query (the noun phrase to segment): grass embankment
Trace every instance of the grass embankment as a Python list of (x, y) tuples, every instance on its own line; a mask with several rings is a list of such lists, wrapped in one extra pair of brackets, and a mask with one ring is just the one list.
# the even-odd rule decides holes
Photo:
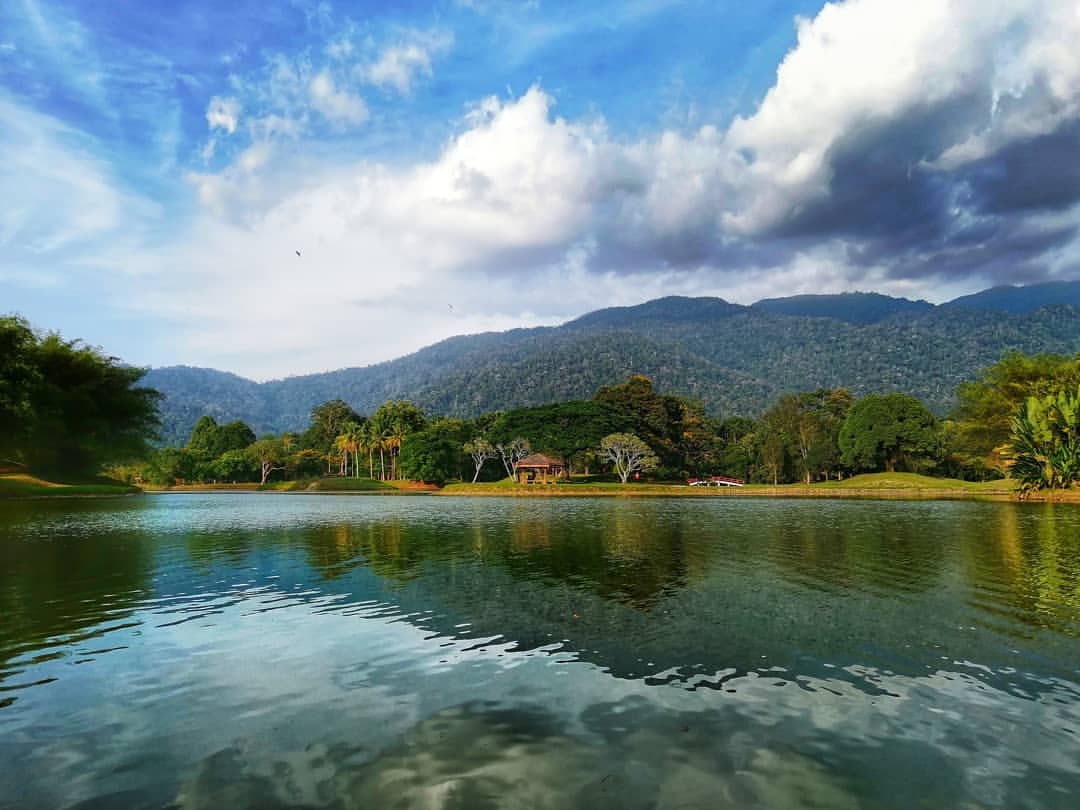
[(139, 488), (103, 478), (92, 478), (67, 481), (54, 481), (44, 479), (29, 473), (0, 474), (0, 498), (42, 498), (83, 497), (129, 495), (141, 492)]
[(877, 497), (922, 498), (1010, 497), (1015, 495), (1015, 482), (1003, 479), (983, 482), (973, 482), (947, 478), (939, 478), (912, 473), (876, 473), (859, 475), (840, 481), (818, 482), (810, 485), (800, 484), (787, 484), (778, 486), (760, 485), (750, 485), (738, 490), (739, 494), (786, 497)]
[(535, 484), (521, 485), (509, 478), (498, 482), (484, 483), (451, 483), (440, 490), (435, 494), (452, 496), (459, 495), (545, 497), (604, 496), (654, 496), (677, 497), (683, 496), (700, 497), (714, 494), (715, 490), (664, 483), (644, 483), (638, 482), (623, 484), (616, 482), (572, 481), (555, 484)]
[(338, 493), (383, 493), (388, 494), (395, 493), (399, 490), (391, 484), (401, 482), (382, 482), (374, 479), (366, 478), (338, 477), (334, 478), (311, 478), (292, 481), (269, 482), (261, 487), (256, 487), (261, 491), (287, 492)]
[(937, 478), (909, 473), (881, 473), (855, 476), (846, 480), (804, 484), (788, 484), (776, 486), (753, 484), (742, 487), (691, 487), (686, 484), (594, 482), (563, 482), (553, 485), (520, 485), (509, 479), (493, 483), (460, 483), (448, 485), (438, 493), (442, 495), (519, 496), (605, 496), (721, 497), (726, 496), (792, 497), (861, 497), (922, 498), (1011, 497), (1015, 493), (1014, 482), (1003, 480), (983, 482), (968, 482), (955, 479)]
[(324, 477), (282, 481), (271, 481), (262, 486), (257, 483), (203, 483), (181, 484), (164, 487), (147, 487), (150, 492), (214, 492), (218, 491), (308, 493), (363, 493), (396, 494), (414, 491), (428, 491), (436, 487), (405, 481), (384, 482), (367, 478)]

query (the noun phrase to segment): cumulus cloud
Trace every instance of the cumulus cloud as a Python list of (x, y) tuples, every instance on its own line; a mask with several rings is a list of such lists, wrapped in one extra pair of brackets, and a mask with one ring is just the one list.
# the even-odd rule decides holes
[(430, 77), (432, 73), (432, 63), (435, 56), (452, 46), (453, 37), (445, 32), (412, 32), (404, 42), (384, 49), (375, 61), (361, 68), (359, 73), (367, 81), (382, 88), (391, 87), (404, 96), (409, 94), (417, 77), (422, 76)]
[[(858, 240), (853, 259), (891, 260), (897, 272), (933, 273), (953, 267), (972, 273), (979, 265), (991, 278), (1000, 272), (979, 247), (995, 241), (1006, 254), (1020, 241), (1029, 242), (1040, 223), (998, 216), (1015, 204), (1069, 206), (1080, 201), (1074, 177), (1061, 184), (1043, 182), (1063, 164), (1063, 156), (1080, 148), (1076, 124), (1080, 109), (1080, 63), (1069, 51), (1080, 38), (1080, 7), (1064, 0), (1009, 0), (989, 6), (969, 0), (918, 0), (900, 5), (879, 0), (850, 0), (827, 5), (815, 19), (799, 21), (798, 43), (780, 65), (776, 82), (753, 115), (735, 120), (725, 135), (725, 151), (738, 158), (732, 165), (731, 202), (721, 220), (729, 232), (759, 237), (777, 235)], [(1042, 232), (1051, 242), (1071, 239), (1068, 228)]]
[(211, 130), (221, 129), (230, 134), (235, 133), (238, 125), (240, 110), (240, 104), (235, 98), (221, 97), (216, 96), (211, 99), (206, 111), (207, 124)]
[(990, 6), (970, 0), (848, 0), (827, 4), (815, 18), (798, 21), (798, 40), (778, 69), (775, 82), (754, 111), (734, 121), (628, 139), (612, 132), (600, 115), (569, 119), (558, 115), (555, 96), (536, 86), (514, 99), (485, 98), (472, 105), (438, 153), (417, 163), (311, 157), (306, 139), (319, 122), (341, 129), (365, 123), (370, 113), (349, 82), (368, 81), (406, 94), (431, 68), (435, 45), (409, 36), (357, 70), (350, 66), (353, 50), (336, 46), (323, 65), (306, 57), (272, 57), (258, 75), (235, 79), (231, 95), (212, 98), (206, 120), (212, 129), (238, 134), (242, 103), (246, 136), (215, 170), (188, 175), (201, 205), (180, 243), (106, 258), (120, 267), (138, 264), (143, 275), (130, 292), (131, 306), (199, 324), (177, 338), (185, 358), (263, 376), (388, 359), (450, 334), (558, 321), (599, 306), (630, 303), (661, 294), (717, 294), (742, 303), (777, 294), (861, 288), (938, 300), (1001, 281), (1032, 281), (1080, 272), (1080, 169), (1080, 61), (1070, 57), (1080, 37), (1080, 8), (1066, 0), (1003, 0)]

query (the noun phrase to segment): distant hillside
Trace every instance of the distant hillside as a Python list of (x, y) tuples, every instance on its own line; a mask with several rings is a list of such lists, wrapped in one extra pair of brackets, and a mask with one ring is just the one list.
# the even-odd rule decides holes
[(1030, 312), (1041, 307), (1065, 304), (1073, 306), (1080, 306), (1080, 281), (1046, 282), (1045, 283), (1020, 287), (1014, 286), (999, 286), (970, 295), (958, 298), (942, 306), (993, 310), (1012, 313)]
[(831, 295), (802, 295), (785, 298), (765, 299), (752, 305), (752, 309), (792, 316), (827, 317), (859, 324), (875, 323), (896, 314), (921, 314), (934, 309), (934, 305), (922, 300), (917, 301), (901, 298), (896, 298), (876, 293), (853, 292)]
[(779, 298), (744, 307), (715, 298), (663, 298), (637, 306), (602, 309), (560, 326), (454, 337), (392, 362), (261, 383), (210, 369), (174, 367), (151, 370), (145, 382), (166, 394), (164, 440), (174, 444), (185, 440), (198, 417), (209, 412), (220, 422), (243, 418), (259, 433), (303, 429), (313, 405), (342, 397), (361, 413), (369, 413), (388, 399), (409, 398), (430, 412), (469, 417), (487, 411), (592, 396), (600, 386), (620, 382), (633, 372), (652, 376), (660, 390), (700, 399), (711, 413), (756, 415), (784, 392), (845, 385), (857, 393), (900, 391), (914, 393), (941, 415), (951, 407), (956, 386), (1009, 351), (1074, 353), (1080, 351), (1080, 308), (1068, 305), (1024, 309), (1029, 303), (1045, 301), (1048, 288), (1071, 294), (1069, 285), (1041, 285), (1034, 294), (1029, 287), (988, 290), (985, 309), (956, 302), (941, 306), (871, 294)]

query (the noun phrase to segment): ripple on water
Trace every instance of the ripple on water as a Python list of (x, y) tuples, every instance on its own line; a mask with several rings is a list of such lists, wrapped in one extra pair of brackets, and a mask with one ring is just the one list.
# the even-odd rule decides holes
[(1010, 504), (716, 500), (376, 499), (249, 495), (179, 495), (118, 502), (35, 506), (0, 512), (0, 744), (9, 766), (0, 776), (0, 796), (28, 805), (62, 806), (86, 802), (182, 806), (551, 806), (930, 806), (1066, 807), (1079, 788), (1080, 510), (1043, 510)]

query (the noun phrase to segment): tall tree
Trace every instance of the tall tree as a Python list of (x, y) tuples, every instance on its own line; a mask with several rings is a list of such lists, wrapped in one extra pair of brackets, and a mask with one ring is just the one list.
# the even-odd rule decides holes
[(602, 439), (599, 449), (601, 458), (613, 464), (622, 484), (626, 484), (630, 474), (656, 469), (658, 458), (644, 441), (632, 434), (621, 433), (608, 435)]
[(493, 446), (494, 450), (500, 459), (509, 478), (515, 478), (517, 464), (531, 453), (531, 446), (527, 439), (517, 437), (507, 442), (501, 442)]
[(679, 444), (684, 432), (684, 420), (687, 414), (688, 403), (680, 398), (655, 392), (651, 379), (641, 375), (633, 375), (624, 384), (601, 387), (594, 397), (594, 401), (607, 405), (621, 415), (631, 420), (633, 431), (651, 446), (666, 466), (678, 466), (680, 462)]
[(976, 470), (983, 469), (1005, 475), (1010, 463), (1003, 452), (1012, 432), (1014, 416), (1029, 397), (1039, 398), (1080, 386), (1080, 356), (1073, 357), (1051, 354), (1026, 355), (1014, 351), (982, 372), (977, 380), (963, 384), (957, 390), (958, 403), (950, 427), (950, 446), (961, 463)]
[(257, 441), (245, 451), (252, 460), (258, 465), (261, 485), (265, 485), (271, 473), (277, 471), (286, 470), (288, 455), (284, 440), (267, 437)]
[(910, 467), (936, 463), (942, 451), (942, 435), (938, 422), (919, 400), (905, 394), (868, 395), (853, 405), (839, 432), (839, 444), (844, 464), (856, 470), (894, 472), (899, 465)]
[(21, 442), (19, 455), (32, 466), (60, 471), (94, 472), (106, 463), (147, 457), (150, 451), (149, 442), (156, 434), (160, 393), (137, 385), (147, 371), (121, 364), (118, 358), (107, 356), (77, 340), (67, 340), (50, 333), (30, 348), (29, 362), (38, 372), (37, 380), (29, 390), (33, 418)]
[(33, 355), (38, 341), (27, 321), (17, 317), (0, 317), (0, 458), (16, 455), (23, 446), (31, 430), (35, 415), (31, 394), (40, 384), (41, 376)]
[(498, 454), (495, 448), (492, 444), (482, 437), (477, 437), (464, 445), (464, 450), (471, 458), (474, 464), (474, 476), (471, 483), (476, 483), (484, 463), (488, 460), (497, 456)]
[(345, 423), (353, 422), (359, 424), (364, 423), (364, 418), (358, 414), (346, 403), (340, 399), (335, 399), (324, 403), (313, 408), (310, 415), (311, 423), (303, 436), (303, 446), (312, 447), (325, 452), (330, 450)]

